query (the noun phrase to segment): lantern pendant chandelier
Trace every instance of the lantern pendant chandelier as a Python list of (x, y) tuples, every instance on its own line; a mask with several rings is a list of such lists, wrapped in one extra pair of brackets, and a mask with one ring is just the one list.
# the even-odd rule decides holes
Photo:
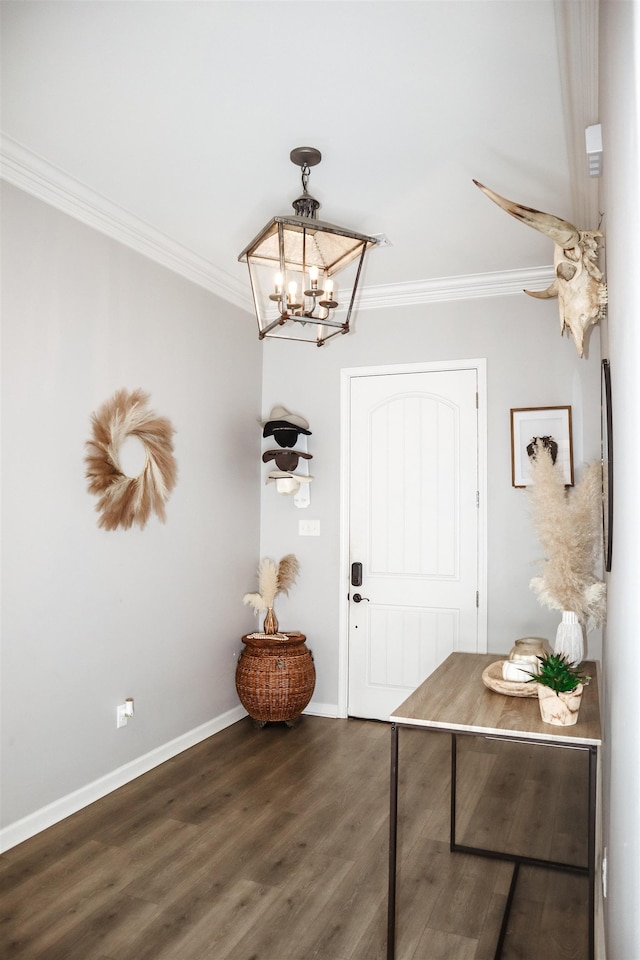
[(237, 258), (248, 264), (253, 299), (261, 341), (266, 337), (314, 342), (320, 347), (333, 336), (347, 333), (366, 251), (378, 243), (377, 238), (364, 235), (315, 219), (320, 203), (307, 192), (310, 169), (321, 161), (321, 152), (311, 147), (300, 147), (291, 151), (290, 160), (301, 168), (303, 193), (292, 204), (296, 215), (274, 217)]

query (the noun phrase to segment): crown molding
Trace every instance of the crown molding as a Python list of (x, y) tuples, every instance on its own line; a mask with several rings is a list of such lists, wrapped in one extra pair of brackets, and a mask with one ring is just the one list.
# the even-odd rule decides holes
[[(0, 177), (15, 186), (147, 257), (248, 312), (254, 313), (249, 288), (208, 261), (63, 172), (9, 137), (3, 135), (0, 140)], [(363, 287), (358, 297), (358, 310), (365, 310), (520, 294), (524, 285), (536, 289), (545, 289), (554, 279), (553, 267), (549, 266), (522, 270), (466, 275), (386, 285)]]
[(252, 312), (253, 308), (249, 290), (246, 286), (208, 261), (73, 178), (4, 134), (0, 141), (0, 177), (8, 182), (102, 233), (153, 260), (239, 307)]
[(441, 278), (384, 286), (373, 286), (364, 288), (359, 297), (358, 303), (359, 309), (372, 309), (461, 300), (467, 300), (521, 294), (524, 288), (538, 290), (545, 290), (554, 280), (553, 265), (542, 267)]

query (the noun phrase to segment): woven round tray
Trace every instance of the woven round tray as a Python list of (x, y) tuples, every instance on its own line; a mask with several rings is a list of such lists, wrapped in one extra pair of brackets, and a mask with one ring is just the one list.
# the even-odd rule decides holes
[(508, 696), (521, 697), (538, 697), (537, 684), (524, 681), (508, 681), (502, 678), (502, 666), (505, 660), (501, 660), (490, 664), (483, 672), (482, 679), (486, 687), (494, 691)]

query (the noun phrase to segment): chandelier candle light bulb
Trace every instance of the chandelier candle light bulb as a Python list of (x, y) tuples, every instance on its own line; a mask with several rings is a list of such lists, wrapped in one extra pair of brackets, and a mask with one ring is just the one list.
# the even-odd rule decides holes
[(299, 309), (303, 304), (297, 302), (297, 284), (295, 281), (291, 281), (288, 285), (288, 292), (287, 303), (288, 309), (295, 310)]
[(333, 279), (328, 278), (325, 284), (324, 299), (320, 301), (320, 306), (327, 309), (333, 309), (338, 306), (338, 302), (335, 298), (334, 289), (334, 283)]

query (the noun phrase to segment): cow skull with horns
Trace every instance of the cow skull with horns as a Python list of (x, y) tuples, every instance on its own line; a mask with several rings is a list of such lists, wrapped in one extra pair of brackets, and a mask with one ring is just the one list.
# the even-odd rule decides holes
[(515, 203), (502, 197), (480, 183), (473, 180), (483, 193), (509, 214), (554, 240), (554, 267), (556, 279), (545, 291), (523, 291), (531, 297), (543, 299), (558, 297), (559, 303), (561, 334), (568, 328), (580, 356), (584, 354), (584, 337), (588, 328), (602, 319), (607, 301), (607, 286), (596, 263), (599, 244), (602, 233), (598, 231), (580, 231), (570, 223), (559, 218)]

